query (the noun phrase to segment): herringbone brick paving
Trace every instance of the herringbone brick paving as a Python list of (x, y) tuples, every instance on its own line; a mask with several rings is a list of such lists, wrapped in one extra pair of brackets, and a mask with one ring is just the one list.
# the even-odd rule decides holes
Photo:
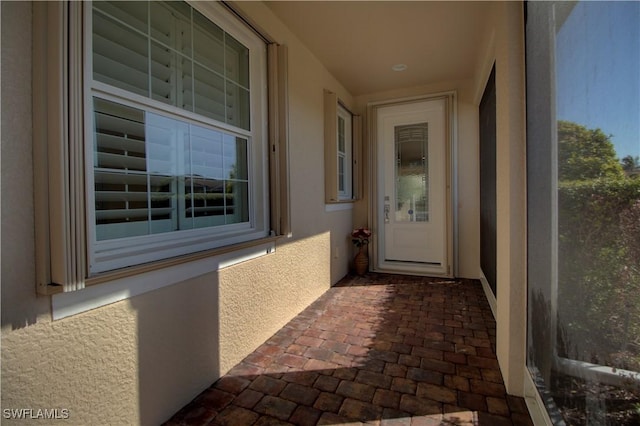
[(495, 322), (479, 281), (463, 279), (452, 280), (395, 275), (369, 274), (364, 277), (348, 276), (321, 297), (235, 367), (171, 418), (165, 425), (327, 425), (350, 424), (410, 425), (532, 425), (524, 400), (506, 394), (495, 353)]

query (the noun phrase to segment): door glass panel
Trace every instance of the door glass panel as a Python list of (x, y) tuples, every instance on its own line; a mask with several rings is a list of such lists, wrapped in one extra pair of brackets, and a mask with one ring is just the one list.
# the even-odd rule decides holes
[(394, 214), (395, 222), (425, 222), (429, 221), (428, 197), (428, 123), (418, 123), (416, 124), (404, 125), (395, 127), (395, 156), (396, 160), (395, 175), (395, 210)]

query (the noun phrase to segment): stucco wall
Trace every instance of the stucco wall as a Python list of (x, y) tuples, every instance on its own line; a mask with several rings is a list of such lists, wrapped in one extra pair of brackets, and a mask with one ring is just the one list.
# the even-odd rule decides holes
[(156, 424), (166, 419), (262, 342), (347, 273), (352, 248), (346, 236), (352, 228), (352, 210), (326, 212), (324, 204), (323, 149), (323, 88), (334, 90), (347, 103), (354, 102), (350, 96), (306, 49), (282, 25), (263, 4), (253, 2), (242, 5), (250, 17), (276, 40), (289, 48), (290, 143), (292, 223), (293, 238), (279, 240), (275, 253), (132, 298), (57, 321), (51, 321), (50, 298), (35, 295), (31, 145), (31, 4), (26, 2), (2, 2), (2, 378), (2, 408), (69, 409), (70, 419), (64, 424)]
[(497, 264), (497, 297), (489, 296), (497, 323), (497, 355), (507, 391), (512, 395), (524, 396), (524, 378), (527, 373), (526, 366), (526, 117), (524, 19), (524, 5), (519, 2), (494, 2), (487, 27), (487, 37), (484, 43), (486, 52), (481, 59), (475, 84), (476, 102), (479, 103), (492, 66), (495, 61), (496, 73), (496, 144)]
[(526, 359), (526, 154), (524, 21), (524, 5), (516, 2), (508, 2), (497, 6), (496, 43), (496, 90), (497, 102), (496, 144), (497, 258), (497, 344), (496, 353), (499, 360), (507, 391), (515, 395), (524, 396), (523, 383)]

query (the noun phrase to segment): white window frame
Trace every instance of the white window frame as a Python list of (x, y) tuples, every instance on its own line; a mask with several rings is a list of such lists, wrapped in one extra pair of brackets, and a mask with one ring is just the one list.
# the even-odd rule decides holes
[[(325, 201), (328, 204), (355, 202), (361, 192), (358, 187), (360, 180), (358, 179), (359, 171), (358, 167), (359, 163), (360, 137), (360, 117), (352, 113), (337, 97), (335, 93), (325, 90), (324, 95), (325, 175)], [(344, 148), (341, 147), (341, 137), (340, 120), (344, 121)]]
[[(336, 146), (338, 166), (338, 201), (352, 200), (353, 196), (353, 133), (352, 129), (353, 119), (352, 114), (342, 105), (338, 103), (337, 110), (337, 119), (338, 125), (336, 129), (337, 146)], [(341, 119), (344, 124), (343, 134), (344, 140), (342, 150), (341, 147), (340, 123)]]
[[(250, 204), (254, 212), (248, 227), (239, 225), (240, 229), (227, 229), (219, 235), (203, 235), (202, 229), (175, 237), (181, 231), (154, 235), (137, 249), (142, 252), (163, 237), (169, 243), (163, 255), (150, 258), (139, 258), (132, 266), (123, 268), (120, 264), (102, 262), (102, 269), (90, 269), (93, 219), (87, 211), (93, 209), (93, 199), (88, 188), (92, 188), (93, 161), (87, 162), (93, 150), (85, 147), (93, 141), (91, 111), (84, 107), (93, 94), (83, 86), (87, 73), (91, 77), (90, 60), (83, 48), (91, 31), (86, 16), (92, 6), (88, 3), (70, 1), (34, 3), (33, 95), (34, 111), (34, 179), (37, 293), (47, 295), (82, 289), (86, 286), (117, 281), (184, 264), (231, 255), (236, 251), (241, 258), (251, 246), (261, 247), (290, 232), (288, 173), (288, 148), (287, 61), (286, 46), (279, 45), (262, 32), (254, 41), (260, 41), (260, 59), (249, 66), (260, 66), (259, 78), (251, 83), (251, 97), (260, 93), (260, 102), (250, 102), (252, 129), (249, 143), (255, 147), (248, 156), (249, 168), (255, 167), (250, 183)], [(239, 13), (218, 2), (195, 2), (192, 6), (242, 43), (246, 37), (253, 38), (258, 33), (234, 15)], [(120, 103), (149, 105), (149, 99), (102, 86), (100, 96)], [(212, 123), (174, 107), (177, 115), (193, 123), (202, 124), (235, 134), (245, 134), (238, 128), (220, 123)], [(166, 103), (157, 108), (153, 104), (144, 109), (155, 112), (167, 111)], [(82, 27), (88, 23), (89, 28), (84, 33)], [(268, 254), (276, 248), (269, 245)]]
[[(268, 186), (268, 162), (267, 144), (263, 143), (267, 133), (266, 101), (266, 44), (251, 30), (242, 24), (217, 2), (197, 4), (191, 6), (247, 47), (250, 53), (250, 111), (252, 129), (248, 131), (195, 114), (128, 91), (93, 80), (92, 57), (92, 8), (88, 3), (84, 11), (85, 45), (84, 59), (85, 69), (84, 103), (85, 107), (85, 162), (89, 261), (88, 266), (89, 275), (122, 268), (265, 237), (268, 235)], [(156, 113), (188, 123), (240, 136), (248, 140), (249, 186), (249, 223), (202, 228), (101, 241), (97, 241), (95, 210), (93, 132), (93, 97), (99, 98)]]

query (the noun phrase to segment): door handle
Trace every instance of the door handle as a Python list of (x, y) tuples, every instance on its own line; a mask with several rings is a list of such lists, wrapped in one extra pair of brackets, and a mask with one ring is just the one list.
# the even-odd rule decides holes
[(389, 204), (385, 204), (384, 207), (384, 221), (385, 223), (389, 223), (390, 222), (389, 215), (390, 210), (390, 206)]

